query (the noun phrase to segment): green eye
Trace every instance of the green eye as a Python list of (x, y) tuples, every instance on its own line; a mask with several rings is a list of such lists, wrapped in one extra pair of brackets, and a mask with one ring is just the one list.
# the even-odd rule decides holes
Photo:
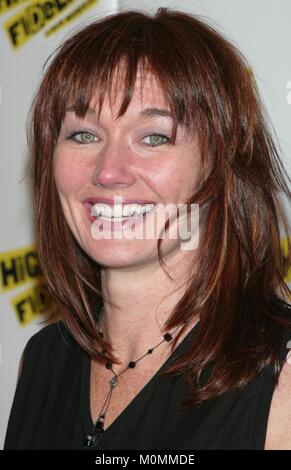
[(142, 140), (148, 139), (148, 142), (145, 142), (146, 144), (152, 147), (154, 147), (162, 145), (169, 142), (169, 137), (168, 137), (164, 135), (156, 134), (152, 134), (147, 136)]
[(85, 144), (95, 142), (97, 138), (96, 137), (95, 135), (89, 132), (88, 132), (82, 131), (84, 132), (76, 132), (72, 133), (69, 137), (69, 139), (73, 140), (81, 144)]

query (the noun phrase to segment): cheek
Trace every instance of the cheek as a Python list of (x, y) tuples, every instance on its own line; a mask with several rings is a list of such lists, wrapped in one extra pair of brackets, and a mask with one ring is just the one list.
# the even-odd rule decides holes
[(173, 176), (173, 184), (178, 192), (184, 196), (188, 197), (195, 190), (200, 172), (201, 171), (199, 155), (193, 155), (193, 151), (180, 156), (181, 158), (175, 162), (175, 166), (172, 168)]
[(192, 152), (190, 155), (184, 154), (177, 155), (176, 157), (168, 161), (166, 165), (158, 167), (155, 172), (151, 177), (151, 181), (153, 181), (159, 193), (165, 201), (174, 203), (190, 196), (195, 188), (197, 178), (199, 174), (199, 161), (195, 161)]
[(80, 162), (80, 160), (66, 153), (60, 151), (56, 151), (54, 155), (53, 165), (54, 177), (57, 188), (59, 192), (65, 194), (69, 194), (74, 192), (84, 185), (87, 180), (89, 176), (89, 172), (84, 163)]

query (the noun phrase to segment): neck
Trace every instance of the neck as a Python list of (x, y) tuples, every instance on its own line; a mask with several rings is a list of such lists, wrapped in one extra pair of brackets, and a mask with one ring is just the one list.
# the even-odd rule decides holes
[[(114, 306), (105, 301), (102, 324), (101, 328), (105, 338), (111, 343), (115, 355), (123, 364), (140, 357), (151, 347), (163, 340), (163, 335), (166, 331), (164, 327), (173, 310), (188, 287), (185, 279), (189, 279), (189, 268), (184, 259), (169, 270), (172, 279), (170, 279), (158, 263), (150, 266), (132, 270), (124, 269), (103, 269), (102, 274), (102, 290), (105, 298), (110, 299)], [(158, 354), (166, 357), (170, 349), (170, 345), (166, 342), (158, 348)], [(188, 323), (180, 342), (194, 324), (198, 321), (196, 320)], [(175, 336), (180, 332), (178, 328)]]

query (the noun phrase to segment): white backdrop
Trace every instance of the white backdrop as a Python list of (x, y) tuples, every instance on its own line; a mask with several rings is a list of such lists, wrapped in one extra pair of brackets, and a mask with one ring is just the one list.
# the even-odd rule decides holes
[[(97, 0), (87, 1), (88, 9), (50, 36), (43, 34), (81, 5), (85, 4), (84, 0), (63, 0), (64, 9), (60, 12), (55, 9), (53, 18), (46, 21), (38, 10), (39, 25), (29, 25), (30, 32), (40, 29), (29, 38), (23, 32), (23, 9), (35, 4), (33, 0), (15, 1), (16, 6), (5, 11), (5, 0), (0, 0), (0, 134), (1, 156), (0, 162), (1, 186), (1, 242), (0, 251), (1, 281), (0, 302), (1, 306), (0, 351), (1, 355), (0, 372), (1, 395), (0, 422), (0, 447), (3, 442), (14, 391), (20, 355), (29, 337), (39, 329), (43, 315), (37, 315), (44, 305), (41, 288), (37, 287), (37, 268), (33, 248), (33, 213), (30, 200), (29, 182), (24, 173), (26, 150), (25, 123), (33, 92), (39, 81), (44, 61), (60, 41), (75, 27), (88, 22), (93, 18), (111, 13), (120, 9), (141, 9), (154, 12), (159, 6), (166, 6), (204, 16), (237, 46), (248, 59), (275, 127), (281, 146), (284, 163), (291, 173), (291, 35), (291, 0), (199, 0), (162, 1), (158, 0), (137, 1)], [(45, 3), (41, 0), (37, 4)]]

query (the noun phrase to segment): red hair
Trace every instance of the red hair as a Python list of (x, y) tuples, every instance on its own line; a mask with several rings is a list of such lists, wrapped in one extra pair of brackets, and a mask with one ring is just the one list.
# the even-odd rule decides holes
[[(106, 348), (110, 359), (116, 362), (109, 345), (96, 332), (95, 303), (102, 303), (100, 266), (85, 254), (72, 235), (64, 218), (53, 177), (52, 157), (67, 104), (73, 105), (78, 116), (84, 117), (93, 96), (98, 89), (100, 111), (105, 96), (115, 97), (113, 78), (121, 63), (126, 68), (119, 116), (123, 115), (129, 105), (136, 78), (138, 66), (153, 73), (161, 87), (174, 117), (172, 139), (174, 143), (177, 125), (181, 122), (198, 134), (203, 166), (197, 188), (188, 202), (208, 205), (208, 213), (199, 248), (196, 273), (165, 326), (168, 331), (186, 320), (199, 316), (199, 328), (189, 350), (166, 370), (167, 374), (186, 373), (190, 388), (187, 404), (191, 405), (246, 385), (263, 367), (272, 363), (277, 376), (281, 366), (279, 354), (284, 328), (291, 326), (290, 305), (286, 302), (290, 291), (284, 280), (291, 257), (283, 257), (280, 247), (280, 223), (288, 231), (288, 226), (279, 197), (281, 192), (290, 197), (289, 179), (281, 163), (255, 82), (241, 53), (210, 26), (194, 16), (162, 8), (153, 16), (137, 12), (122, 12), (91, 23), (64, 42), (54, 53), (32, 105), (29, 133), (31, 164), (35, 191), (38, 253), (47, 285), (57, 311), (80, 346), (93, 358), (102, 362), (97, 349)], [(198, 385), (202, 369), (211, 363), (212, 371), (206, 383)], [(207, 174), (206, 169), (210, 164), (211, 172)]]

